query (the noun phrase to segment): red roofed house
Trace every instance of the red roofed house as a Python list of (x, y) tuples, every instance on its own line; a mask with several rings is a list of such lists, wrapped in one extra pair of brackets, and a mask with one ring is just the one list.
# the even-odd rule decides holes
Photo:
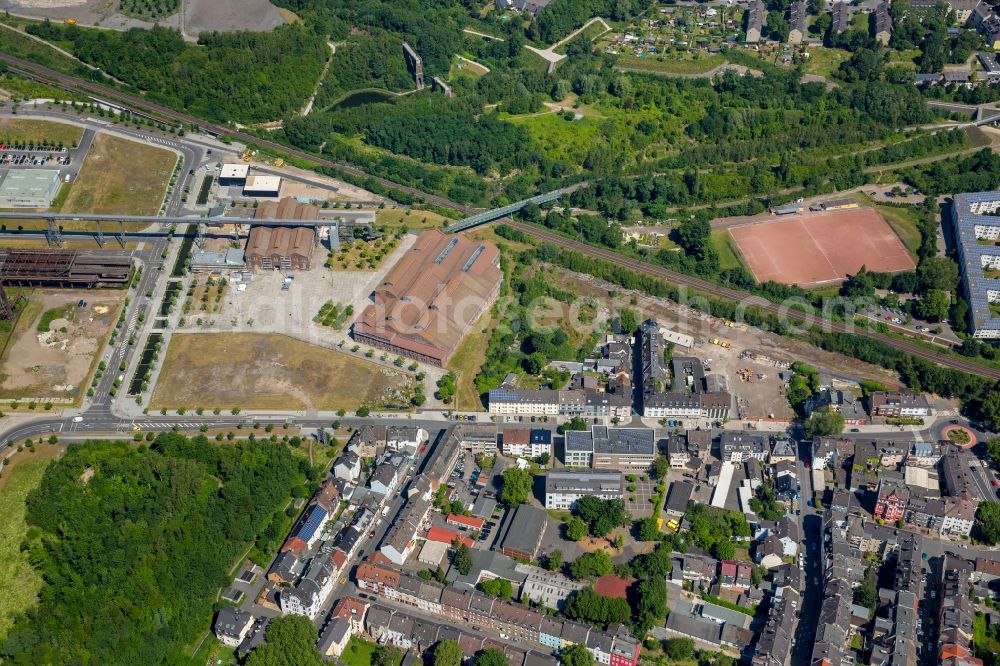
[(330, 554), (330, 558), (336, 569), (336, 573), (339, 575), (343, 570), (348, 558), (346, 554), (338, 548), (333, 550)]
[(627, 599), (627, 594), (628, 590), (635, 581), (632, 577), (627, 579), (611, 574), (597, 578), (595, 582), (593, 590), (602, 596), (623, 599)]
[(386, 594), (386, 590), (395, 590), (399, 583), (400, 573), (396, 571), (364, 562), (362, 562), (357, 568), (355, 575), (359, 589), (370, 590), (382, 595)]
[(433, 527), (428, 531), (426, 539), (429, 541), (433, 541), (442, 543), (451, 544), (457, 539), (470, 548), (474, 545), (473, 541), (467, 537), (462, 536), (454, 531), (438, 527)]
[(292, 537), (285, 542), (282, 547), (280, 552), (291, 551), (298, 557), (302, 551), (308, 549), (308, 544), (300, 538), (296, 536), (297, 537)]
[(332, 617), (338, 617), (348, 621), (351, 625), (352, 633), (363, 633), (363, 621), (368, 605), (359, 599), (352, 597), (342, 597), (333, 608), (331, 614)]
[(735, 561), (725, 560), (720, 562), (719, 584), (723, 587), (733, 587), (736, 581), (738, 566)]
[(456, 514), (450, 514), (447, 518), (447, 523), (458, 527), (462, 529), (481, 530), (485, 524), (485, 520), (483, 518), (472, 516), (467, 516)]

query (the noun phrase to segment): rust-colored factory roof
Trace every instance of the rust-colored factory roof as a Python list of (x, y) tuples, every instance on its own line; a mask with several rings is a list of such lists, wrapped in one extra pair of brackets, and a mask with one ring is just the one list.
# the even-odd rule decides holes
[(300, 203), (295, 198), (287, 197), (277, 202), (271, 200), (261, 201), (255, 211), (254, 217), (263, 220), (269, 219), (310, 220), (315, 220), (319, 218), (320, 207), (308, 204)]
[(436, 230), (428, 230), (421, 235), (413, 246), (390, 271), (375, 292), (375, 303), (365, 309), (355, 323), (355, 334), (377, 337), (388, 344), (444, 362), (456, 348), (465, 334), (496, 296), (501, 280), (499, 265), (499, 250), (490, 243), (474, 241), (460, 235), (446, 235)]
[(246, 250), (247, 257), (255, 255), (264, 256), (287, 256), (298, 255), (308, 258), (312, 253), (313, 230), (306, 227), (253, 227), (251, 231)]

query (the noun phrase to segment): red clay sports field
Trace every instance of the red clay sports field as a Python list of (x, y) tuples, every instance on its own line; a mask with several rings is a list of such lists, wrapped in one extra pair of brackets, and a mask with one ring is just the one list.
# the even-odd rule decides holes
[(758, 282), (771, 281), (790, 285), (811, 286), (840, 281), (857, 272), (863, 264), (871, 272), (893, 272), (914, 269), (915, 262), (901, 241), (877, 211), (871, 208), (853, 209), (785, 216), (765, 221), (732, 227), (730, 232), (744, 261)]

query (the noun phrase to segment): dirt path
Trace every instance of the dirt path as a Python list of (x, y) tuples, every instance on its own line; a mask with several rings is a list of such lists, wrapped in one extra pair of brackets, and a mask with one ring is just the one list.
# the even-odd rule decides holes
[(495, 41), (503, 42), (507, 41), (503, 38), (490, 35), (467, 28), (463, 28), (463, 32), (469, 34), (478, 36), (487, 39)]
[(307, 116), (311, 111), (313, 107), (314, 101), (331, 65), (334, 56), (336, 52), (336, 43), (326, 41), (331, 51), (327, 59), (321, 74), (317, 81), (312, 93), (300, 113), (300, 116)]
[(582, 26), (549, 47), (544, 49), (525, 45), (525, 48), (546, 60), (549, 64), (548, 69), (550, 73), (556, 65), (567, 57), (565, 54), (560, 54), (555, 52), (556, 49), (568, 42), (584, 31), (591, 25), (598, 22), (605, 28), (603, 34), (611, 30), (611, 28), (603, 18), (597, 17), (593, 17), (582, 25)]

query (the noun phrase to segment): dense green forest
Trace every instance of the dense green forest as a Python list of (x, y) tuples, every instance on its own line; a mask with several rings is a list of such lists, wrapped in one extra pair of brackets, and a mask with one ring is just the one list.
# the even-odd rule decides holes
[(299, 25), (283, 26), (267, 33), (202, 33), (197, 46), (185, 43), (177, 31), (159, 27), (150, 30), (132, 29), (124, 32), (90, 29), (45, 22), (29, 25), (28, 33), (53, 41), (68, 44), (78, 58), (102, 69), (112, 76), (149, 93), (151, 98), (215, 121), (263, 122), (282, 118), (298, 111), (312, 91), (321, 73), (328, 51), (321, 37)]
[(427, 162), (472, 167), (480, 176), (496, 168), (503, 174), (512, 169), (530, 165), (533, 161), (524, 130), (499, 119), (495, 114), (483, 113), (481, 108), (464, 99), (451, 99), (438, 95), (417, 95), (404, 98), (390, 104), (372, 104), (336, 112), (328, 117), (332, 130), (347, 135), (361, 133), (369, 144)]
[(159, 435), (149, 448), (124, 442), (96, 441), (72, 447), (47, 469), (39, 488), (30, 494), (27, 504), (28, 533), (24, 540), (32, 563), (46, 580), (37, 607), (18, 620), (0, 649), (7, 664), (144, 664), (183, 663), (180, 650), (209, 626), (218, 589), (228, 583), (228, 572), (290, 498), (292, 488), (303, 481), (307, 465), (292, 456), (287, 447), (269, 442), (246, 442), (233, 445), (210, 444), (203, 436), (190, 439), (170, 433)]

